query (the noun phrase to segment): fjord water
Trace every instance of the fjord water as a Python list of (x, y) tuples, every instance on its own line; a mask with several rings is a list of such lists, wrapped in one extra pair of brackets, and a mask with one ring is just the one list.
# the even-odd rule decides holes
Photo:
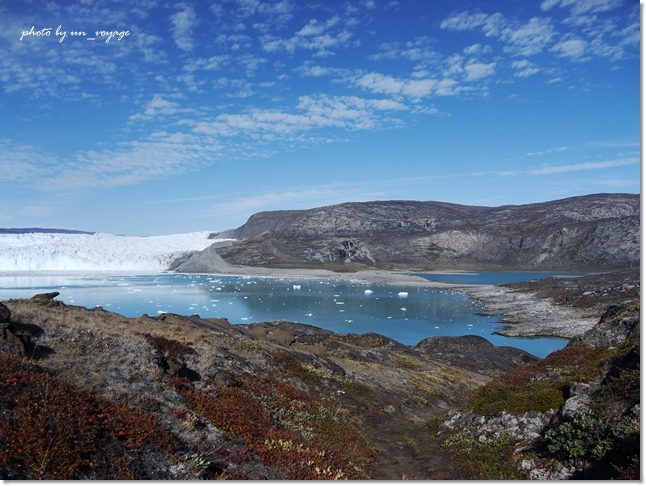
[(553, 338), (510, 338), (493, 334), (504, 327), (496, 317), (479, 315), (484, 309), (480, 303), (450, 289), (402, 287), (364, 284), (360, 282), (323, 279), (300, 279), (172, 274), (115, 276), (111, 275), (60, 276), (13, 275), (0, 275), (0, 300), (30, 297), (37, 293), (57, 291), (61, 293), (57, 300), (90, 308), (97, 306), (132, 318), (146, 314), (153, 316), (166, 312), (187, 315), (197, 314), (203, 318), (224, 317), (234, 324), (249, 324), (255, 322), (285, 320), (309, 324), (339, 333), (356, 333), (375, 332), (412, 346), (428, 336), (456, 336), (472, 334), (484, 337), (496, 345), (514, 346), (541, 357), (565, 346), (568, 340)]

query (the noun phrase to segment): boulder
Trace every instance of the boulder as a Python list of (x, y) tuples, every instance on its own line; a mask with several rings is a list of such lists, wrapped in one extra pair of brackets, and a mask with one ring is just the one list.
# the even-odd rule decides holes
[(40, 326), (33, 324), (7, 323), (0, 323), (0, 333), (3, 339), (19, 347), (21, 356), (34, 356), (35, 345), (32, 342), (32, 338), (36, 338), (40, 337), (44, 334), (44, 330)]
[(10, 322), (11, 313), (8, 307), (0, 302), (0, 323), (6, 323)]
[(7, 341), (18, 346), (20, 350), (21, 356), (28, 356), (33, 348), (33, 344), (31, 343), (31, 339), (29, 335), (21, 335), (17, 334), (10, 328), (6, 328), (3, 333)]
[(59, 292), (52, 292), (50, 293), (44, 293), (35, 295), (30, 299), (33, 300), (43, 300), (47, 301), (48, 300), (52, 300), (60, 294)]

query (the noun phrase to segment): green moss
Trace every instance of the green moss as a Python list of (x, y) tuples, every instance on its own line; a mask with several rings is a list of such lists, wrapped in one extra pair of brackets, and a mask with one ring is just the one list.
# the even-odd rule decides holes
[(368, 396), (372, 394), (372, 390), (369, 386), (357, 381), (345, 380), (342, 382), (344, 388), (349, 392), (356, 396), (363, 397)]
[(527, 479), (526, 474), (520, 470), (514, 459), (514, 449), (518, 440), (508, 433), (504, 433), (492, 441), (481, 442), (463, 434), (452, 434), (444, 441), (442, 448), (455, 456), (455, 460), (459, 462), (462, 471), (472, 478), (482, 480), (512, 480)]
[(557, 409), (565, 403), (564, 395), (570, 383), (563, 381), (554, 383), (538, 382), (525, 386), (502, 385), (495, 383), (486, 384), (470, 401), (468, 407), (471, 411), (489, 416), (494, 416), (505, 410), (512, 413), (517, 413), (529, 410), (535, 410), (541, 412), (545, 412), (550, 409)]
[(411, 359), (405, 356), (400, 356), (395, 359), (395, 365), (398, 367), (410, 370), (416, 370), (420, 368), (422, 366), (417, 363)]

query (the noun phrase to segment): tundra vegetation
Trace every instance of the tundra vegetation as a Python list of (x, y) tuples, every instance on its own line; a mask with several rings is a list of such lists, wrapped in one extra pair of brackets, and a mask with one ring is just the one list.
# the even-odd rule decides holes
[[(435, 357), (428, 346), (405, 346), (377, 334), (337, 334), (313, 327), (284, 321), (233, 326), (226, 320), (167, 314), (130, 319), (98, 308), (88, 309), (53, 300), (51, 296), (9, 301), (0, 306), (0, 409), (0, 478), (11, 479), (500, 479), (633, 478), (639, 457), (640, 381), (639, 302), (629, 299), (607, 309), (596, 327), (542, 360), (496, 349), (501, 367), (482, 370)], [(450, 356), (448, 343), (441, 356)]]

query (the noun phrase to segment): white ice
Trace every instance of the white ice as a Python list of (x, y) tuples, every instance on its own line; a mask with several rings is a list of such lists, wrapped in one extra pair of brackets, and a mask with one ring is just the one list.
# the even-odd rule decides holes
[(0, 235), (0, 271), (119, 271), (130, 272), (134, 271), (157, 272), (167, 271), (174, 260), (195, 251), (200, 251), (221, 240), (207, 239), (210, 232), (196, 232), (192, 233), (144, 237), (120, 236), (102, 233), (92, 234), (58, 234), (46, 233), (4, 234)]

